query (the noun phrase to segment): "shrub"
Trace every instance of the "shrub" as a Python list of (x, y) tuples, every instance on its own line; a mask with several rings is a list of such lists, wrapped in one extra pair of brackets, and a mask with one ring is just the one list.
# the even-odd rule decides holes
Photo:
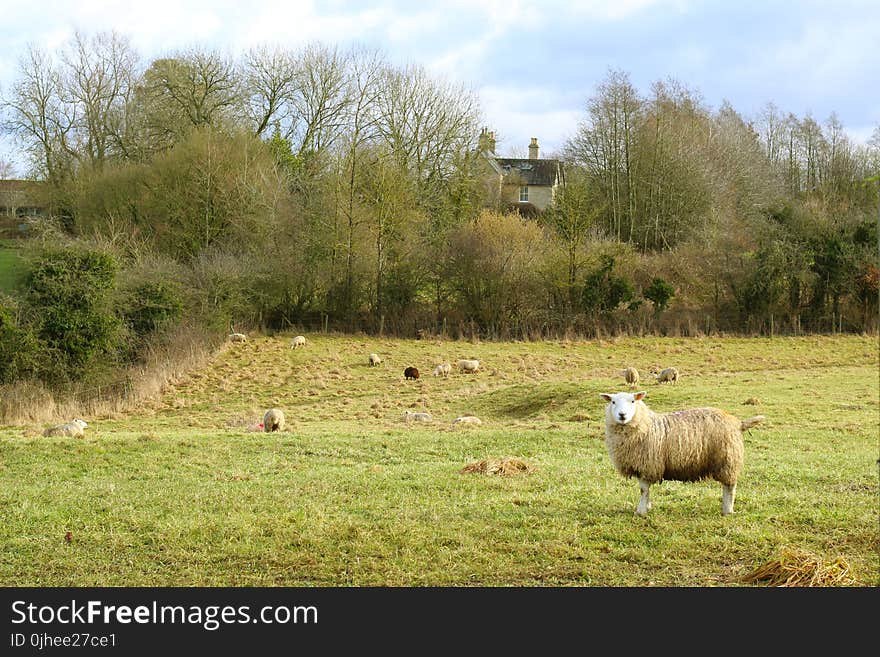
[(94, 251), (48, 247), (36, 253), (28, 277), (28, 291), (26, 300), (31, 310), (34, 334), (48, 347), (53, 363), (43, 363), (47, 378), (55, 380), (77, 378), (86, 372), (100, 356), (111, 353), (119, 345), (121, 323), (110, 307), (109, 294), (114, 285), (117, 263), (110, 255)]
[(128, 291), (125, 307), (122, 312), (123, 317), (127, 325), (136, 336), (141, 338), (164, 327), (180, 318), (183, 307), (181, 296), (177, 286), (173, 283), (162, 281), (145, 281), (136, 285)]
[(8, 383), (31, 376), (37, 368), (37, 357), (40, 351), (40, 346), (34, 335), (24, 328), (18, 326), (15, 316), (15, 304), (10, 298), (0, 298), (0, 383)]
[(630, 302), (634, 297), (633, 286), (626, 278), (614, 275), (613, 271), (615, 262), (615, 257), (608, 255), (602, 255), (600, 267), (588, 274), (584, 282), (583, 295), (583, 304), (585, 309), (595, 312), (607, 312), (615, 310), (620, 304)]
[(643, 294), (644, 298), (652, 302), (657, 311), (661, 312), (667, 308), (669, 302), (674, 295), (674, 290), (673, 286), (664, 281), (663, 278), (655, 277), (652, 281), (649, 287), (644, 290)]

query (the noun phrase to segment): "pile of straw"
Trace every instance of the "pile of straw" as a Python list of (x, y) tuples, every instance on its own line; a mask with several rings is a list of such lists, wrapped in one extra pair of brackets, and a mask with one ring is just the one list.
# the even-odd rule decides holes
[(756, 584), (761, 583), (768, 586), (791, 587), (813, 587), (854, 586), (859, 584), (852, 574), (850, 565), (841, 556), (831, 562), (824, 562), (818, 557), (803, 550), (791, 548), (783, 548), (777, 557), (760, 566), (742, 578), (742, 582)]
[(485, 459), (468, 464), (460, 471), (463, 473), (477, 473), (489, 475), (499, 474), (503, 476), (508, 476), (523, 473), (529, 473), (533, 471), (534, 467), (522, 460), (510, 457), (499, 459)]

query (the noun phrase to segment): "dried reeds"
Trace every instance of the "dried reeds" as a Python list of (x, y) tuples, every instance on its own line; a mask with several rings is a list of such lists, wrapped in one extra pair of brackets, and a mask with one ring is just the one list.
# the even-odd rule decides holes
[(763, 584), (768, 586), (789, 587), (817, 587), (850, 586), (858, 585), (858, 581), (851, 573), (851, 566), (841, 557), (826, 563), (820, 558), (804, 550), (785, 547), (777, 556), (749, 573), (742, 578), (742, 583)]
[(461, 471), (461, 473), (476, 473), (488, 475), (496, 475), (509, 476), (524, 473), (530, 473), (534, 471), (534, 467), (530, 464), (520, 459), (509, 457), (499, 459), (484, 459), (466, 465)]

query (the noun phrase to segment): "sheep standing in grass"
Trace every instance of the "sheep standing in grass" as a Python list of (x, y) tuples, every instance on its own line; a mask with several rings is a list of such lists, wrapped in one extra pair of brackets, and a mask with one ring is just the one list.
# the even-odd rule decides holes
[(228, 335), (229, 341), (234, 342), (247, 342), (248, 339), (246, 334), (234, 332)]
[(712, 478), (722, 484), (722, 515), (733, 513), (737, 480), (742, 467), (744, 450), (742, 432), (761, 422), (765, 417), (758, 416), (742, 420), (722, 410), (714, 408), (696, 408), (660, 414), (654, 412), (642, 401), (646, 392), (630, 393), (600, 394), (607, 403), (605, 423), (605, 444), (613, 465), (622, 476), (638, 478), (641, 495), (635, 514), (646, 515), (651, 506), (649, 492), (650, 485), (664, 480), (691, 481)]
[(277, 408), (271, 408), (265, 414), (263, 420), (263, 432), (284, 431), (285, 425), (285, 417), (283, 411)]
[(382, 360), (378, 354), (372, 353), (369, 356), (369, 366), (374, 367), (372, 366), (377, 366), (381, 364)]
[(639, 373), (637, 369), (633, 367), (626, 367), (621, 373), (624, 378), (626, 382), (630, 387), (634, 387), (638, 385), (640, 378)]
[(84, 420), (77, 418), (68, 423), (52, 426), (43, 431), (43, 436), (84, 437), (84, 430), (88, 425)]
[(406, 380), (412, 379), (415, 380), (420, 378), (420, 374), (417, 368), (413, 367), (407, 367), (404, 371), (404, 375)]
[(292, 338), (291, 345), (291, 349), (296, 349), (299, 347), (304, 347), (306, 344), (306, 339), (303, 335), (299, 335)]
[(657, 372), (652, 373), (658, 383), (670, 383), (675, 384), (679, 377), (679, 373), (677, 369), (673, 367), (669, 367)]
[(432, 417), (429, 413), (425, 412), (415, 412), (406, 410), (401, 418), (408, 423), (413, 421), (424, 422), (432, 422)]
[(436, 366), (433, 371), (433, 376), (441, 376), (448, 377), (451, 371), (451, 365), (448, 363), (443, 363)]
[(480, 367), (480, 363), (478, 360), (466, 359), (460, 359), (457, 364), (460, 370), (464, 372), (472, 373), (476, 373)]

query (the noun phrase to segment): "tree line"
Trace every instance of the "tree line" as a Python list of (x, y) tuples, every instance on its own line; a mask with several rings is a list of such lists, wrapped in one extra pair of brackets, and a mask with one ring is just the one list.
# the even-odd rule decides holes
[(27, 152), (32, 177), (44, 181), (49, 218), (32, 222), (27, 285), (0, 300), (0, 329), (12, 354), (0, 378), (74, 379), (95, 374), (109, 363), (133, 363), (174, 327), (189, 321), (217, 334), (233, 328), (297, 328), (498, 338), (527, 338), (621, 332), (682, 334), (877, 330), (877, 245), (880, 127), (867, 147), (851, 143), (834, 114), (825, 121), (785, 114), (769, 103), (757, 117), (743, 117), (727, 102), (715, 111), (675, 79), (657, 82), (646, 94), (634, 89), (626, 72), (611, 70), (585, 101), (583, 119), (561, 153), (566, 179), (550, 208), (533, 218), (498, 203), (478, 140), (484, 120), (477, 95), (465, 86), (430, 75), (420, 66), (394, 66), (380, 50), (315, 43), (297, 50), (262, 46), (234, 58), (198, 47), (146, 61), (118, 33), (78, 34), (55, 52), (32, 47), (21, 57), (16, 82), (2, 93), (2, 125)]

